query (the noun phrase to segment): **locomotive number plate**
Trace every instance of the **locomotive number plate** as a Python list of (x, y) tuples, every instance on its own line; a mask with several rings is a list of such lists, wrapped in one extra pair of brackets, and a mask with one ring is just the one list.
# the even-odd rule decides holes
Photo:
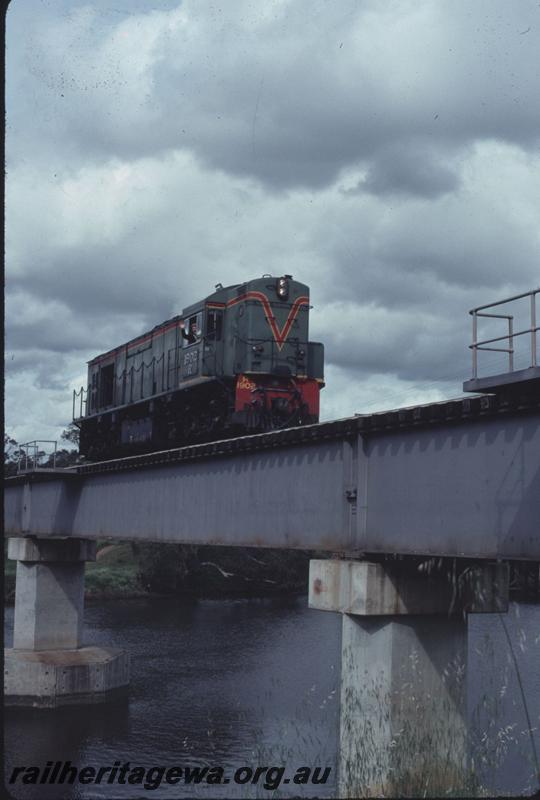
[(199, 350), (194, 350), (185, 353), (183, 361), (183, 368), (182, 373), (184, 377), (195, 376), (198, 372)]

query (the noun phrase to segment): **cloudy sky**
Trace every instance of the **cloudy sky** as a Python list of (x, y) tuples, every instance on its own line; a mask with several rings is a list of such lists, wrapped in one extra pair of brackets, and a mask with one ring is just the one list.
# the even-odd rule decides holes
[[(290, 273), (312, 287), (311, 339), (325, 342), (327, 383), (322, 402), (323, 419), (461, 395), (461, 382), (469, 376), (470, 307), (540, 286), (540, 5), (537, 0), (252, 0), (184, 0), (95, 0), (12, 0), (7, 16), (6, 427), (16, 439), (56, 438), (71, 420), (71, 390), (85, 382), (87, 359), (153, 326), (209, 293), (217, 282), (236, 283), (266, 273)], [(485, 353), (485, 371), (497, 366), (498, 355)]]

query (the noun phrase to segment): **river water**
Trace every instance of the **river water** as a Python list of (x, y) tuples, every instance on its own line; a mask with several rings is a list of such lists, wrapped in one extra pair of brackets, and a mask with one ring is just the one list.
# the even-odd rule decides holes
[[(182, 599), (148, 598), (93, 603), (85, 609), (86, 643), (121, 647), (131, 652), (132, 678), (129, 701), (105, 706), (51, 710), (8, 709), (5, 718), (6, 775), (16, 766), (45, 766), (47, 761), (69, 761), (78, 766), (112, 766), (116, 761), (145, 766), (221, 765), (229, 775), (242, 766), (285, 766), (292, 775), (301, 766), (332, 768), (326, 785), (282, 785), (278, 792), (259, 786), (161, 785), (153, 790), (127, 785), (10, 786), (13, 797), (29, 800), (62, 800), (69, 798), (112, 798), (249, 797), (331, 797), (335, 795), (339, 715), (340, 615), (308, 610), (306, 596), (276, 599), (190, 602)], [(540, 605), (513, 603), (507, 615), (476, 615), (469, 618), (469, 713), (476, 761), (485, 787), (493, 794), (527, 794), (537, 787), (534, 752), (540, 753)], [(6, 609), (6, 646), (12, 644), (13, 608)], [(528, 719), (533, 729), (533, 748)]]

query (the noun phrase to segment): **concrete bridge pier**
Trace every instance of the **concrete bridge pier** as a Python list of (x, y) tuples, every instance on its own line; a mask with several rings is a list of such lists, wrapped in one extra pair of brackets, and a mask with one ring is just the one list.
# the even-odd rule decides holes
[(339, 798), (468, 795), (475, 794), (468, 769), (467, 688), (467, 614), (506, 611), (508, 607), (508, 572), (505, 565), (488, 563), (456, 569), (456, 562), (449, 559), (444, 571), (418, 573), (417, 564), (410, 568), (406, 561), (383, 564), (360, 560), (313, 560), (310, 565), (309, 603), (312, 608), (342, 613), (341, 713), (340, 720)]
[(84, 597), (84, 562), (95, 559), (96, 546), (94, 541), (84, 539), (27, 537), (9, 539), (7, 556), (17, 562), (13, 647), (5, 650), (4, 675), (5, 704), (51, 708), (68, 704), (84, 704), (105, 702), (125, 692), (129, 682), (129, 658), (127, 653), (117, 649), (82, 645)]

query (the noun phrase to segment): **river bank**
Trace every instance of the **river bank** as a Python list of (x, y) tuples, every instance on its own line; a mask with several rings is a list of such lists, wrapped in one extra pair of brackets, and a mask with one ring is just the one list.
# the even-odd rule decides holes
[[(125, 542), (116, 544), (103, 539), (98, 544), (96, 561), (86, 563), (85, 580), (85, 599), (88, 601), (174, 595), (195, 598), (226, 599), (268, 597), (285, 594), (289, 595), (302, 594), (307, 591), (310, 559), (329, 556), (312, 551), (285, 551), (268, 549)], [(540, 578), (538, 565), (515, 561), (511, 566), (510, 597), (516, 601), (540, 602)], [(4, 576), (4, 602), (8, 605), (14, 604), (16, 563), (6, 558)]]
[[(147, 596), (148, 592), (141, 583), (139, 566), (130, 543), (124, 543), (117, 545), (99, 543), (96, 562), (87, 562), (85, 570), (85, 600), (125, 598)], [(14, 604), (15, 594), (16, 562), (6, 558), (4, 568), (4, 602), (8, 605)]]
[[(309, 561), (317, 553), (302, 551), (287, 551), (251, 548), (242, 548), (125, 542), (116, 544), (103, 540), (98, 543), (96, 561), (87, 562), (85, 570), (85, 600), (89, 601), (171, 595), (213, 599), (230, 598), (268, 597), (273, 595), (305, 593), (308, 583)], [(4, 601), (8, 606), (15, 602), (16, 563), (5, 557), (4, 582)]]

